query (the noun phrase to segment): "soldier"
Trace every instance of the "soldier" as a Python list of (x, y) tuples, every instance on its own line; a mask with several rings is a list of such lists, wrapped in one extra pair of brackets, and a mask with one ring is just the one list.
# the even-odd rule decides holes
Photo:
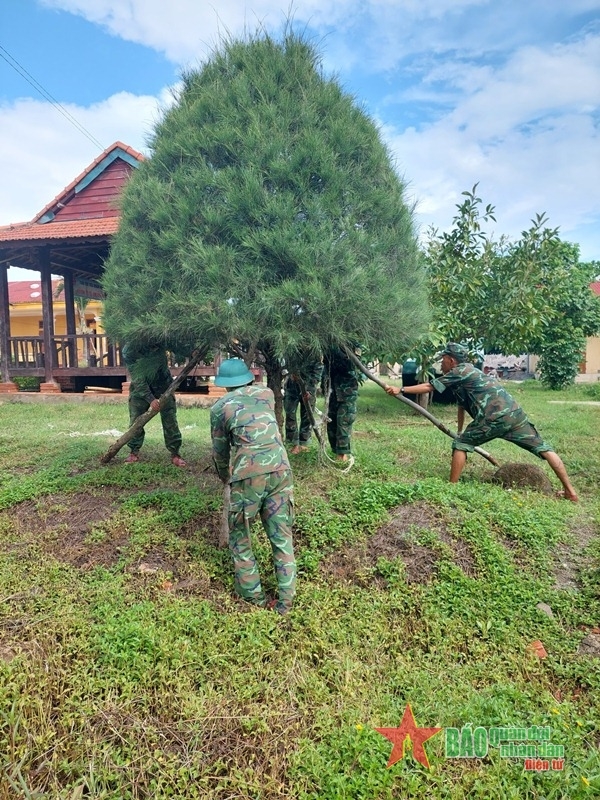
[[(286, 442), (292, 445), (291, 453), (294, 455), (307, 450), (311, 437), (316, 399), (317, 388), (321, 381), (323, 370), (323, 364), (321, 359), (317, 359), (313, 357), (303, 358), (300, 364), (290, 364), (290, 372), (285, 385), (284, 401)], [(297, 418), (298, 405), (300, 407), (300, 427), (298, 431)], [(313, 420), (310, 419), (307, 404), (311, 408)]]
[[(325, 368), (331, 383), (331, 388), (327, 412), (329, 420), (327, 427), (328, 440), (332, 449), (338, 460), (347, 461), (351, 453), (351, 437), (352, 429), (356, 416), (359, 381), (359, 373), (350, 360), (340, 348), (334, 348), (327, 353), (325, 359)], [(357, 356), (361, 356), (361, 349), (357, 344), (353, 349)]]
[[(229, 531), (229, 546), (234, 562), (236, 592), (245, 600), (261, 607), (271, 608), (281, 615), (291, 610), (295, 594), (296, 570), (292, 538), (293, 508), (293, 490), (292, 473), (276, 420), (273, 391), (261, 385), (252, 385), (254, 378), (242, 359), (232, 358), (221, 362), (214, 384), (227, 388), (229, 392), (214, 404), (210, 412), (213, 456), (218, 475), (224, 483), (230, 483)], [(271, 545), (278, 586), (278, 599), (267, 602), (261, 583), (255, 557), (252, 550), (250, 533), (252, 524), (258, 514)]]
[[(457, 482), (465, 466), (468, 452), (473, 452), (474, 448), (496, 438), (507, 440), (547, 461), (563, 486), (562, 497), (577, 503), (578, 497), (570, 481), (562, 461), (549, 445), (543, 441), (536, 429), (529, 421), (524, 411), (499, 382), (467, 362), (468, 348), (450, 341), (442, 352), (442, 376), (432, 381), (403, 389), (404, 394), (421, 394), (451, 387), (455, 392), (458, 403), (458, 436), (452, 443), (453, 451), (450, 478), (450, 482)], [(473, 420), (463, 432), (465, 408)], [(387, 394), (397, 395), (401, 390), (397, 387), (386, 386)]]
[[(171, 455), (171, 462), (178, 467), (187, 467), (186, 462), (178, 455), (183, 441), (177, 421), (176, 402), (172, 395), (160, 409), (159, 399), (173, 381), (168, 365), (165, 350), (157, 346), (141, 348), (135, 348), (126, 344), (121, 353), (131, 377), (129, 400), (130, 425), (151, 407), (154, 411), (160, 411), (161, 420), (165, 445)], [(129, 441), (128, 446), (131, 452), (125, 460), (126, 463), (134, 463), (140, 460), (139, 452), (144, 442), (145, 432), (143, 428), (140, 433)]]

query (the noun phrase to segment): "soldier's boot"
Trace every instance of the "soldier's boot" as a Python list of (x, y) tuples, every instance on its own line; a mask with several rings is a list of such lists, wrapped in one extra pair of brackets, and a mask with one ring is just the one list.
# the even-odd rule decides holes
[(288, 614), (292, 607), (291, 604), (283, 603), (275, 599), (272, 599), (266, 603), (266, 609), (274, 611), (280, 615)]

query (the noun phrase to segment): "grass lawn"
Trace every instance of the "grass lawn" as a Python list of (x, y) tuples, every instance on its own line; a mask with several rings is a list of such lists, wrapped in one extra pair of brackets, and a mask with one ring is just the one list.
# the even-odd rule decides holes
[[(577, 505), (532, 492), (503, 490), (488, 481), (494, 469), (480, 456), (471, 456), (460, 484), (449, 486), (450, 439), (371, 383), (361, 389), (354, 441), (356, 464), (347, 474), (319, 463), (316, 448), (293, 458), (296, 493), (295, 539), (299, 569), (297, 606), (285, 619), (235, 599), (229, 554), (217, 548), (222, 489), (211, 467), (208, 410), (180, 408), (187, 471), (171, 466), (157, 419), (149, 424), (141, 463), (125, 466), (122, 453), (106, 467), (98, 460), (126, 424), (126, 405), (0, 403), (0, 799), (82, 800), (183, 799), (395, 800), (399, 798), (589, 798), (600, 796), (600, 657), (581, 651), (600, 638), (600, 407), (597, 386), (578, 386), (556, 394), (533, 382), (509, 387), (563, 459), (582, 501)], [(495, 744), (472, 751), (468, 726), (474, 729), (543, 727), (553, 744), (564, 747), (564, 767), (541, 772), (524, 770), (524, 757), (506, 757)], [(439, 732), (425, 743), (430, 769), (417, 762), (408, 743), (404, 757), (387, 769), (392, 743), (374, 729), (398, 727), (409, 702), (419, 726), (457, 729), (463, 757), (445, 757), (446, 731)], [(500, 462), (544, 463), (502, 441), (487, 446)], [(261, 531), (256, 531), (256, 550), (268, 592), (274, 589), (269, 550)], [(434, 406), (433, 412), (454, 428), (455, 408)], [(541, 659), (528, 645), (541, 641), (548, 655)]]

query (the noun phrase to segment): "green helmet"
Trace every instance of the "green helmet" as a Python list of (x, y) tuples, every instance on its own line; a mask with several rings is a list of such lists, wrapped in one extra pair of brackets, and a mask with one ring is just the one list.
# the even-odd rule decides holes
[(216, 386), (229, 388), (243, 386), (254, 381), (254, 377), (253, 373), (249, 371), (244, 361), (238, 358), (225, 359), (220, 365), (214, 382)]

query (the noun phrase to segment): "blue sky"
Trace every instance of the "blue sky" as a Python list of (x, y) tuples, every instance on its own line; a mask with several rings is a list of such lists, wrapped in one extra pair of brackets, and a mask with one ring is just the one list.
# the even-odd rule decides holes
[[(326, 71), (334, 74), (377, 123), (408, 186), (407, 199), (415, 203), (417, 224), (423, 232), (430, 226), (448, 229), (463, 191), (478, 183), (482, 199), (496, 206), (497, 220), (493, 233), (517, 237), (537, 213), (547, 212), (550, 226), (559, 228), (563, 239), (580, 244), (582, 260), (600, 259), (600, 0), (409, 0), (294, 0), (294, 25), (319, 45)], [(287, 0), (25, 0), (2, 0), (0, 14), (0, 225), (30, 219), (100, 153), (117, 139), (145, 153), (147, 138), (183, 69), (201, 65), (224, 32), (237, 36), (260, 25), (277, 34), (290, 11)], [(14, 69), (15, 61), (91, 135), (92, 142)], [(11, 271), (12, 279), (31, 276)]]

